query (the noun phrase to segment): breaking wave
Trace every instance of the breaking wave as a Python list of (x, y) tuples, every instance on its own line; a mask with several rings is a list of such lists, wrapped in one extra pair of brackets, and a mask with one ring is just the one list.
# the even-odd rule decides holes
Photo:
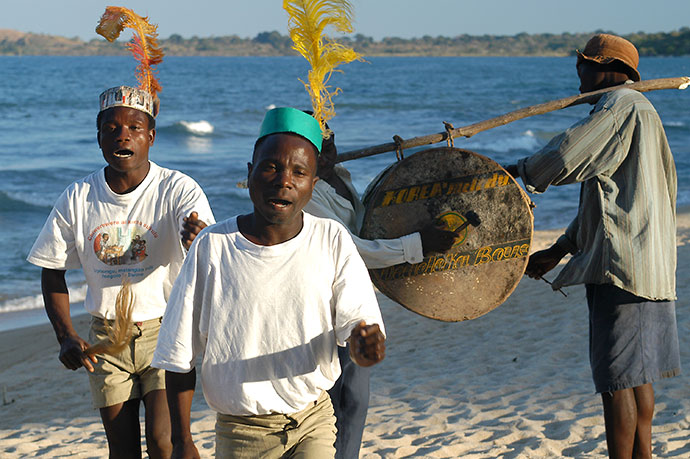
[(209, 122), (205, 120), (193, 121), (181, 120), (170, 126), (161, 127), (161, 130), (168, 132), (172, 132), (180, 134), (184, 134), (196, 136), (209, 136), (213, 134), (216, 128)]

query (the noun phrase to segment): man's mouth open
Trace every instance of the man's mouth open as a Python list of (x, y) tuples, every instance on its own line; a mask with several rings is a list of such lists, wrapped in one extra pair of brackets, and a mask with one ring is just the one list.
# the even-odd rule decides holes
[(132, 157), (134, 153), (130, 150), (124, 149), (123, 150), (119, 150), (113, 153), (113, 157), (114, 156), (118, 158), (127, 158)]
[(283, 209), (289, 207), (292, 203), (289, 201), (278, 199), (269, 199), (268, 201), (271, 206), (278, 209)]

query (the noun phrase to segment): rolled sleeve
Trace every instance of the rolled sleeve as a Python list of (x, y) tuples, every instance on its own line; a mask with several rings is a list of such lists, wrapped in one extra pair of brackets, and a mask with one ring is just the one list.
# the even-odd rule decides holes
[(550, 185), (562, 185), (583, 182), (598, 175), (604, 175), (615, 170), (626, 155), (626, 149), (621, 140), (619, 133), (619, 122), (614, 114), (603, 106), (598, 106), (593, 113), (550, 141), (543, 149), (531, 156), (518, 161), (518, 171), (527, 190), (532, 193), (543, 193)]
[(372, 240), (362, 239), (352, 234), (352, 238), (360, 255), (369, 269), (376, 269), (383, 268), (407, 262), (410, 263), (418, 263), (423, 260), (422, 251), (421, 237), (419, 233), (413, 233), (394, 239), (378, 239)]
[(400, 237), (402, 244), (405, 262), (412, 264), (423, 262), (423, 250), (421, 238), (421, 234), (417, 232)]

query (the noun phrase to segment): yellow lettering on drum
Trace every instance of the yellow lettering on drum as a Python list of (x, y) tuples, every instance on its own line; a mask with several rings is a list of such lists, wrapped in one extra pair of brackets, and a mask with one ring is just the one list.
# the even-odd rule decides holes
[(434, 263), (436, 262), (437, 258), (436, 256), (431, 257), (426, 263), (425, 269), (424, 269), (423, 273), (425, 274), (429, 274), (434, 272)]
[(408, 191), (407, 187), (406, 189), (399, 190), (395, 201), (397, 205), (398, 204), (402, 203), (404, 200)]
[(492, 177), (485, 182), (484, 188), (492, 188), (496, 186), (497, 178), (498, 180), (498, 176), (495, 172)]
[(429, 185), (423, 185), (420, 192), (419, 197), (420, 200), (424, 200), (429, 198)]
[(507, 175), (503, 175), (499, 178), (498, 185), (499, 186), (506, 186), (509, 182), (509, 178)]
[(504, 257), (505, 250), (506, 249), (498, 247), (500, 248), (495, 249), (491, 257), (492, 261), (499, 261), (503, 259)]
[(470, 188), (471, 183), (469, 182), (465, 182), (462, 188), (462, 192), (468, 192)]
[(414, 186), (409, 189), (409, 191), (405, 200), (407, 202), (411, 202), (417, 200), (419, 196), (420, 187), (418, 186)]
[[(520, 246), (518, 245), (516, 245), (512, 247), (512, 250), (510, 254), (510, 258), (519, 258), (520, 256)], [(508, 257), (507, 255), (506, 258)]]
[(523, 244), (520, 248), (520, 255), (521, 257), (525, 257), (528, 256), (529, 252), (529, 244)]
[(445, 185), (445, 183), (442, 184), (438, 182), (437, 182), (433, 184), (431, 191), (429, 194), (429, 198), (433, 198), (441, 194), (443, 190), (443, 185)]
[(458, 269), (458, 267), (468, 266), (469, 264), (469, 255), (463, 255), (459, 253), (455, 254), (451, 254), (452, 268), (453, 269)]
[(433, 268), (434, 273), (436, 271), (442, 270), (445, 268), (446, 262), (445, 258), (441, 257), (440, 257), (435, 260)]
[(491, 248), (490, 246), (488, 247), (483, 247), (479, 249), (478, 250), (475, 257), (474, 265), (482, 264), (488, 262), (492, 261), (491, 260), (490, 251), (491, 253)]
[(389, 205), (390, 205), (394, 198), (396, 193), (395, 191), (386, 191), (382, 200), (381, 207), (385, 207)]

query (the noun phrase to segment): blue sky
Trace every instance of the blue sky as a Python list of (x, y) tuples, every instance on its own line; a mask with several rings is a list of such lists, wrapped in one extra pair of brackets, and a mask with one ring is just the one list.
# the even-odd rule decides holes
[[(654, 2), (647, 0), (361, 0), (352, 0), (355, 10), (355, 32), (379, 39), (387, 36), (410, 37), (469, 34), (513, 35), (521, 32), (534, 33), (590, 32), (601, 29), (623, 34), (640, 31), (649, 32), (671, 31), (690, 25), (690, 0), (663, 0)], [(187, 37), (195, 36), (204, 37), (236, 34), (242, 37), (254, 37), (258, 32), (276, 30), (286, 34), (286, 15), (282, 8), (282, 0), (36, 0), (3, 0), (0, 16), (0, 28), (89, 39), (96, 37), (94, 29), (98, 19), (107, 5), (126, 6), (141, 15), (149, 15), (153, 22), (158, 23), (160, 37), (165, 38), (174, 33)]]

